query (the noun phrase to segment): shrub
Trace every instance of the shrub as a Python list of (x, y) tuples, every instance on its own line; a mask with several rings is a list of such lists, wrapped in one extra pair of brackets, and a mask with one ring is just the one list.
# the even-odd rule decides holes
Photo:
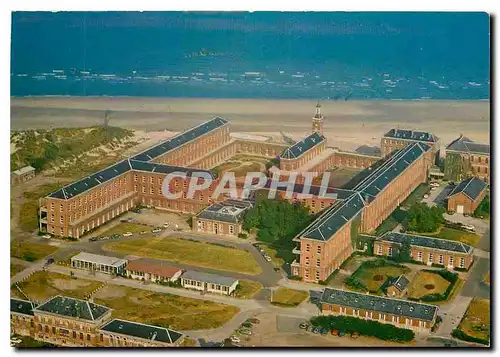
[(489, 340), (476, 337), (468, 335), (461, 330), (457, 328), (458, 329), (454, 329), (451, 335), (456, 338), (466, 341), (480, 343), (480, 344), (489, 345)]
[(349, 334), (357, 332), (361, 335), (379, 338), (379, 339), (398, 342), (407, 342), (413, 340), (415, 336), (414, 331), (407, 329), (399, 328), (389, 324), (383, 324), (377, 321), (365, 320), (353, 317), (345, 316), (319, 316), (311, 318), (312, 325), (328, 329), (329, 330), (336, 329)]
[(353, 288), (357, 290), (367, 291), (368, 289), (360, 280), (352, 276), (349, 277), (349, 278), (345, 280), (344, 284), (349, 287)]
[(293, 275), (289, 277), (289, 280), (293, 280), (300, 281), (302, 280), (302, 277), (295, 275)]
[(246, 233), (239, 233), (238, 236), (238, 238), (246, 239), (248, 237)]

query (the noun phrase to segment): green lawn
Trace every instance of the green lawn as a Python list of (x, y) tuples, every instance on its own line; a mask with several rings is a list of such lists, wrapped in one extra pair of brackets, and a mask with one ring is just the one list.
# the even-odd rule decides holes
[(132, 254), (143, 257), (164, 260), (203, 267), (211, 268), (219, 270), (236, 272), (251, 275), (258, 275), (263, 271), (250, 252), (243, 250), (216, 244), (177, 238), (155, 238), (153, 239), (136, 239), (120, 242), (112, 242), (104, 245), (104, 250), (114, 251), (126, 254)]
[(302, 291), (281, 287), (280, 287), (272, 293), (272, 299), (271, 303), (274, 304), (284, 306), (296, 306), (305, 300), (308, 296), (308, 291)]
[[(44, 301), (49, 298), (58, 295), (64, 295), (82, 299), (93, 291), (103, 283), (100, 282), (71, 277), (66, 275), (52, 272), (38, 271), (19, 284), (19, 286), (28, 297), (40, 301)], [(11, 288), (11, 295), (17, 296), (23, 298), (16, 288)]]
[(407, 213), (398, 207), (393, 211), (389, 217), (384, 220), (376, 230), (376, 236), (381, 235), (387, 232), (391, 231), (399, 225), (397, 224), (403, 224), (401, 225), (406, 226), (406, 219)]
[(237, 290), (236, 291), (236, 297), (243, 299), (249, 299), (253, 297), (257, 292), (261, 290), (262, 286), (262, 284), (258, 282), (249, 280), (241, 279), (243, 280), (239, 280), (239, 286)]
[(40, 244), (28, 242), (25, 241), (21, 242), (14, 240), (11, 242), (10, 253), (11, 257), (15, 257), (26, 261), (33, 262), (37, 260), (45, 257), (53, 253), (59, 249), (56, 247), (45, 244)]
[(408, 288), (408, 296), (414, 298), (418, 299), (425, 295), (433, 294), (435, 293), (440, 294), (444, 293), (450, 284), (450, 282), (445, 279), (438, 274), (424, 271), (420, 271), (413, 279), (410, 284)]
[(35, 230), (39, 228), (38, 218), (37, 213), (38, 215), (38, 201), (34, 200), (29, 201), (25, 202), (21, 205), (19, 213), (19, 226), (23, 231), (30, 232)]
[(261, 245), (262, 249), (268, 254), (271, 259), (272, 262), (276, 265), (281, 266), (284, 264), (284, 260), (281, 258), (277, 256), (277, 251), (274, 249), (264, 244)]
[(395, 265), (388, 264), (383, 266), (373, 267), (367, 267), (373, 261), (369, 261), (364, 263), (352, 274), (352, 278), (356, 279), (363, 283), (369, 291), (378, 291), (385, 282), (391, 277), (393, 278), (409, 272), (411, 270), (406, 267), (402, 267)]
[(119, 234), (121, 235), (125, 233), (130, 232), (136, 234), (138, 234), (144, 231), (150, 232), (153, 229), (149, 226), (144, 224), (136, 223), (131, 223), (127, 222), (125, 223), (120, 223), (113, 227), (103, 233), (102, 232), (102, 236), (110, 236), (114, 234)]
[(479, 243), (480, 237), (479, 235), (473, 233), (451, 228), (445, 227), (443, 225), (437, 233), (416, 233), (422, 235), (449, 240), (457, 241), (463, 243), (470, 245), (474, 247)]
[(467, 335), (487, 340), (489, 340), (490, 336), (490, 301), (485, 299), (474, 299), (470, 304), (466, 312), (465, 316), (461, 322), (458, 328), (464, 332)]
[(218, 328), (234, 317), (240, 311), (237, 307), (205, 300), (188, 298), (170, 294), (160, 293), (120, 286), (108, 285), (96, 293), (94, 297), (95, 302), (111, 308), (113, 317), (148, 324), (172, 328), (178, 330), (194, 330)]
[(406, 208), (410, 208), (414, 203), (422, 201), (424, 195), (430, 191), (430, 186), (426, 183), (422, 183), (407, 197), (405, 201), (402, 202), (401, 206)]

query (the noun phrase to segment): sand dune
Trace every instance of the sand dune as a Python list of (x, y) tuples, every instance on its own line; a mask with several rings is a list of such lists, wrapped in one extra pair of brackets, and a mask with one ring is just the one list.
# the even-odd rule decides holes
[[(138, 130), (163, 130), (180, 131), (197, 124), (217, 115), (229, 119), (233, 131), (253, 133), (259, 135), (277, 135), (281, 130), (297, 140), (311, 131), (311, 119), (317, 102), (309, 100), (283, 100), (175, 98), (99, 97), (29, 97), (27, 98), (11, 98), (11, 129), (28, 129), (52, 127), (76, 127), (102, 124), (105, 110), (111, 110), (111, 125)], [(489, 102), (485, 101), (325, 101), (321, 103), (324, 116), (324, 130), (330, 144), (345, 149), (352, 150), (361, 145), (379, 146), (381, 136), (392, 127), (415, 129), (432, 132), (442, 139), (442, 144), (445, 145), (462, 133), (479, 142), (489, 143), (490, 129), (490, 117)]]

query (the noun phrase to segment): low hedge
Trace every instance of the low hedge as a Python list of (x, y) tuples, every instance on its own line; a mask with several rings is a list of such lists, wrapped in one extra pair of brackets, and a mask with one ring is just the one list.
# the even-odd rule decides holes
[(454, 337), (465, 341), (478, 343), (489, 346), (489, 340), (476, 337), (468, 335), (461, 330), (457, 328), (458, 329), (454, 329), (451, 335)]
[(345, 280), (344, 284), (347, 286), (357, 290), (367, 291), (368, 289), (365, 284), (358, 279), (354, 277), (352, 275), (347, 279)]
[(413, 330), (400, 328), (390, 324), (384, 324), (377, 321), (365, 320), (353, 317), (345, 316), (316, 316), (311, 319), (312, 325), (328, 329), (329, 330), (336, 329), (348, 333), (353, 333), (357, 332), (361, 335), (378, 338), (382, 340), (401, 342), (408, 342), (413, 340), (415, 336)]

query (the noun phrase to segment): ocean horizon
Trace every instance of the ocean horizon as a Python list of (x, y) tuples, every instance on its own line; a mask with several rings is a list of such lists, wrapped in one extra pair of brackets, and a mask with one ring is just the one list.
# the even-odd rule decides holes
[(32, 97), (43, 96), (214, 98), (269, 99), (374, 100), (490, 100), (490, 39), (489, 16), (485, 13), (322, 13), (231, 12), (225, 13), (175, 12), (58, 12), (14, 12), (12, 16), (11, 97)]

